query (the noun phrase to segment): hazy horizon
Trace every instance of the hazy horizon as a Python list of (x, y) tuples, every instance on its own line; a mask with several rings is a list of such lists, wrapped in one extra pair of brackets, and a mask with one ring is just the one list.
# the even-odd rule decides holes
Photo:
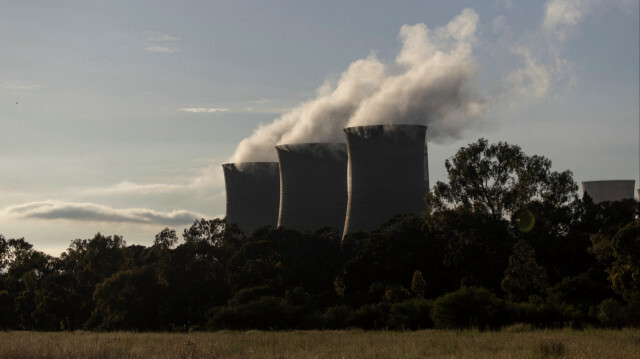
[(225, 198), (221, 165), (244, 150), (273, 158), (276, 144), (315, 140), (339, 140), (344, 125), (402, 121), (429, 125), (430, 184), (447, 180), (443, 161), (480, 137), (520, 145), (525, 153), (541, 155), (553, 160), (553, 171), (572, 170), (575, 182), (611, 179), (632, 179), (640, 183), (640, 145), (639, 3), (632, 0), (549, 0), (538, 3), (499, 0), (480, 4), (468, 1), (434, 2), (409, 1), (398, 4), (376, 1), (305, 3), (257, 3), (228, 1), (185, 3), (146, 1), (134, 2), (5, 2), (0, 13), (0, 159), (0, 233), (7, 238), (23, 237), (37, 249), (58, 256), (75, 238), (91, 238), (97, 233), (122, 235), (127, 243), (150, 245), (158, 232), (168, 226), (180, 233), (197, 219), (224, 216)]

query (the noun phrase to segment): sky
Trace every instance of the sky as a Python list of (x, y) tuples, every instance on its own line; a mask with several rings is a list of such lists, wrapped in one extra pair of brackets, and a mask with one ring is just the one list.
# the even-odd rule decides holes
[(554, 171), (572, 170), (575, 182), (610, 179), (635, 179), (637, 189), (640, 175), (639, 2), (635, 0), (357, 1), (31, 1), (1, 0), (0, 13), (0, 233), (7, 238), (23, 237), (37, 249), (58, 256), (75, 238), (91, 238), (97, 233), (122, 235), (127, 243), (149, 245), (165, 226), (181, 232), (197, 218), (224, 217), (225, 197), (221, 164), (233, 160), (275, 159), (274, 144), (327, 139), (341, 141), (341, 126), (399, 120), (428, 125), (430, 183), (447, 180), (443, 161), (479, 138), (519, 145), (526, 154), (551, 158)]

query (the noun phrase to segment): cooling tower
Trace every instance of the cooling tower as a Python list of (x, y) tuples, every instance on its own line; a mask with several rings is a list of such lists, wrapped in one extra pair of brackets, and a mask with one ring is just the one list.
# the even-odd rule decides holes
[(348, 154), (348, 197), (347, 212), (344, 229), (344, 234), (360, 230), (373, 230), (397, 214), (404, 214), (408, 213), (418, 215), (424, 210), (425, 180), (425, 161), (424, 157), (426, 126), (412, 125), (379, 125), (373, 126), (349, 127), (344, 129), (346, 135)]
[(583, 192), (588, 193), (595, 203), (598, 203), (608, 201), (614, 201), (631, 198), (632, 200), (634, 197), (634, 180), (605, 180), (603, 181), (586, 181), (582, 183)]
[(313, 143), (304, 144), (286, 144), (276, 146), (280, 165), (280, 202), (278, 222), (278, 227), (294, 229), (301, 231), (315, 230), (327, 226), (334, 227), (340, 231), (344, 228), (347, 200), (347, 153), (345, 144)]
[(424, 181), (425, 191), (428, 192), (430, 191), (429, 172), (428, 159), (428, 154), (426, 145), (425, 144), (424, 155)]
[(228, 223), (236, 223), (248, 237), (258, 228), (267, 225), (276, 225), (278, 217), (279, 193), (279, 167), (277, 162), (242, 162), (223, 164), (227, 198), (226, 207), (226, 216)]

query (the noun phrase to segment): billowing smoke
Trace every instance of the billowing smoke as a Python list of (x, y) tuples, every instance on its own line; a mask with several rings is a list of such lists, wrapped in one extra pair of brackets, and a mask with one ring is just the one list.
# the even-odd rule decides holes
[(471, 9), (465, 9), (447, 25), (431, 32), (423, 23), (412, 26), (404, 25), (400, 31), (402, 47), (393, 64), (385, 65), (372, 53), (366, 58), (353, 62), (334, 85), (326, 84), (318, 90), (316, 98), (304, 103), (267, 125), (261, 126), (249, 137), (241, 141), (230, 162), (263, 161), (276, 161), (275, 145), (280, 144), (315, 142), (344, 142), (343, 127), (385, 124), (420, 124), (429, 126), (429, 139), (439, 141), (454, 138), (488, 110), (488, 103), (472, 90), (470, 84), (475, 72), (475, 62), (472, 56), (472, 49), (479, 16)]

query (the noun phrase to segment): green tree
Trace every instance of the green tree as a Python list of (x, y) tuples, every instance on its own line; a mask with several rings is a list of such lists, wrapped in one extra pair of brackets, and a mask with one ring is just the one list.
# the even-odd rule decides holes
[[(32, 245), (21, 238), (17, 240), (11, 239), (7, 242), (9, 251), (9, 265), (3, 279), (3, 285), (6, 289), (10, 306), (14, 312), (6, 319), (9, 326), (22, 329), (36, 329), (39, 324), (36, 313), (37, 309), (36, 297), (43, 288), (43, 283), (46, 283), (48, 277), (56, 274), (56, 269), (57, 260), (49, 255), (32, 249)], [(59, 329), (55, 326), (47, 329)]]
[(422, 274), (423, 273), (418, 270), (416, 270), (413, 275), (411, 285), (411, 289), (417, 297), (419, 299), (423, 299), (426, 291), (426, 283)]
[(513, 253), (509, 258), (509, 264), (505, 271), (505, 275), (501, 283), (503, 289), (507, 295), (508, 299), (519, 302), (527, 300), (532, 295), (540, 295), (547, 285), (545, 269), (537, 264), (535, 256), (535, 250), (523, 240), (519, 240), (513, 247)]
[(448, 175), (449, 183), (437, 182), (432, 193), (427, 199), (432, 208), (441, 209), (447, 205), (460, 206), (474, 213), (485, 214), (497, 221), (511, 216), (535, 199), (556, 205), (570, 202), (576, 198), (577, 187), (569, 170), (559, 173), (550, 171), (551, 161), (541, 156), (526, 156), (519, 146), (506, 143), (489, 144), (487, 140), (481, 138), (476, 142), (458, 150), (455, 156), (445, 161), (445, 165)]
[(612, 239), (613, 255), (615, 259), (608, 270), (613, 289), (627, 300), (640, 300), (640, 219), (637, 219), (619, 230)]
[(163, 249), (169, 249), (173, 248), (178, 241), (178, 238), (176, 234), (176, 231), (167, 227), (155, 236), (154, 245), (162, 248)]
[(480, 329), (491, 328), (496, 328), (500, 326), (504, 320), (503, 312), (504, 303), (493, 294), (484, 288), (474, 287), (462, 287), (458, 290), (447, 294), (436, 299), (431, 312), (432, 320), (437, 328), (461, 328), (476, 327)]
[(118, 272), (97, 285), (93, 298), (95, 302), (95, 309), (93, 314), (100, 323), (100, 327), (107, 329), (156, 330), (160, 328), (164, 319), (161, 311), (162, 305), (167, 289), (167, 283), (162, 280), (150, 265)]
[(577, 188), (570, 171), (556, 172), (551, 170), (551, 161), (541, 156), (524, 154), (519, 146), (501, 142), (491, 145), (484, 138), (461, 149), (453, 157), (445, 161), (449, 183), (438, 182), (426, 198), (428, 209), (425, 217), (429, 239), (433, 238), (444, 248), (443, 261), (450, 271), (462, 284), (480, 286), (500, 291), (500, 285), (514, 241), (525, 239), (537, 250), (537, 242), (558, 241), (566, 237), (573, 219), (573, 207), (578, 200), (576, 194)]
[(71, 273), (74, 279), (74, 302), (78, 304), (74, 308), (76, 313), (75, 320), (71, 325), (75, 328), (94, 325), (88, 322), (94, 309), (93, 296), (96, 286), (107, 278), (124, 268), (127, 263), (124, 252), (126, 244), (122, 237), (117, 235), (107, 236), (97, 233), (92, 239), (77, 239), (72, 241), (68, 249), (60, 256), (62, 270)]

